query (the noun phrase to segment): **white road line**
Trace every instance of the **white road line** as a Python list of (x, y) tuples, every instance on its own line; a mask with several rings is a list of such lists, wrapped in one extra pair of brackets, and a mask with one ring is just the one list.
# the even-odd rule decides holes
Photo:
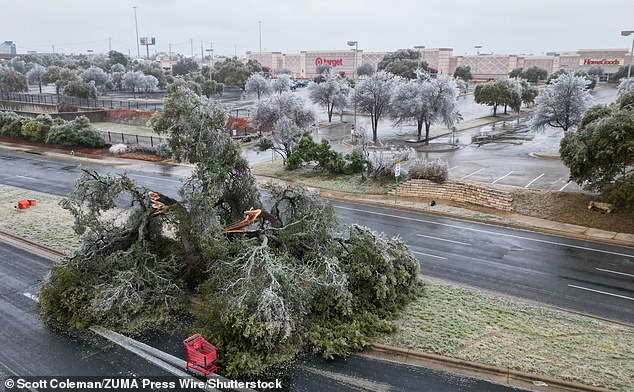
[(634, 301), (634, 298), (626, 296), (616, 294), (602, 291), (584, 287), (568, 284), (569, 287), (580, 289), (584, 290), (598, 293), (612, 296), (626, 299)]
[(526, 188), (527, 188), (536, 181), (540, 178), (546, 174), (544, 173), (543, 173), (528, 183), (525, 187)]
[[(596, 249), (582, 246), (560, 243), (552, 241), (515, 235), (467, 227), (445, 223), (436, 222), (428, 220), (426, 220), (401, 216), (354, 208), (339, 206), (335, 206), (335, 208), (350, 210), (371, 214), (396, 218), (423, 223), (435, 224), (438, 225), (488, 234), (496, 236), (503, 236), (507, 237), (527, 240), (537, 242), (585, 250), (614, 255), (634, 258), (634, 254), (627, 254)], [(482, 225), (491, 226), (484, 223), (479, 223)], [(520, 229), (510, 229), (512, 230), (523, 231)]]
[(460, 178), (461, 179), (465, 179), (480, 172), (484, 170), (484, 168), (482, 168), (474, 172)]
[(503, 176), (492, 182), (492, 184), (494, 184), (510, 175), (511, 174), (514, 172), (512, 171)]
[(435, 237), (419, 234), (416, 235), (418, 236), (428, 238), (436, 240), (448, 242), (453, 243), (470, 246), (472, 244), (468, 243), (457, 241), (446, 239)]
[(150, 179), (155, 180), (166, 181), (178, 183), (183, 183), (179, 180), (175, 180), (162, 177), (154, 177), (141, 175), (135, 174), (129, 174), (130, 177), (137, 177)]
[(571, 182), (572, 181), (568, 181), (563, 187), (559, 189), (559, 191), (563, 191)]
[(25, 292), (21, 294), (25, 295), (24, 296), (36, 302), (39, 302), (39, 297), (33, 294), (28, 292)]
[(632, 277), (634, 277), (634, 275), (632, 274), (625, 273), (621, 272), (614, 271), (600, 268), (594, 268), (597, 270), (610, 273), (622, 275)]
[(22, 178), (30, 180), (36, 180), (36, 179), (31, 177), (18, 175), (15, 175), (15, 177)]
[(447, 258), (445, 257), (433, 255), (421, 252), (413, 251), (413, 250), (410, 252), (417, 254), (425, 256), (447, 260)]
[(449, 168), (448, 171), (450, 171), (459, 167), (460, 166), (456, 166)]

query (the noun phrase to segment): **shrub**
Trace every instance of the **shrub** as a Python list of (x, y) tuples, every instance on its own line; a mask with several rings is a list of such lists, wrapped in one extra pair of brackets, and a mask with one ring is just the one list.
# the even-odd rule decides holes
[(109, 148), (109, 152), (114, 155), (119, 155), (124, 153), (127, 152), (128, 148), (128, 146), (124, 144), (117, 144), (115, 145), (114, 145)]
[(81, 116), (62, 125), (56, 125), (52, 127), (47, 138), (46, 144), (55, 144), (63, 146), (78, 146), (99, 148), (104, 147), (106, 143), (100, 132), (90, 125), (89, 121), (85, 116)]
[(36, 121), (32, 120), (28, 120), (22, 124), (21, 133), (22, 136), (26, 137), (31, 140), (37, 141), (39, 138), (38, 125)]
[(408, 172), (408, 177), (416, 179), (424, 179), (432, 181), (436, 183), (443, 183), (448, 180), (449, 171), (447, 162), (439, 159), (429, 161), (425, 159), (417, 159), (412, 162)]
[(63, 93), (66, 95), (81, 98), (93, 98), (93, 99), (97, 97), (97, 91), (94, 83), (92, 82), (87, 83), (82, 81), (76, 80), (68, 82), (64, 88)]
[(155, 147), (137, 144), (132, 144), (134, 145), (129, 145), (128, 148), (129, 152), (139, 153), (144, 154), (156, 155), (157, 153), (157, 148)]
[(156, 154), (163, 159), (171, 158), (172, 154), (172, 150), (170, 148), (168, 144), (164, 143), (160, 144), (156, 147)]
[(20, 116), (13, 112), (6, 113), (0, 113), (1, 117), (0, 118), (0, 135), (10, 137), (20, 137), (22, 134), (22, 126), (26, 119)]

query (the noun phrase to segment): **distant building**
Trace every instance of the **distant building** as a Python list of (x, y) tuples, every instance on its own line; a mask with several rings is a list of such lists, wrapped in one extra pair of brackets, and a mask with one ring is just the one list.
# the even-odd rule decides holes
[(0, 46), (0, 54), (16, 54), (16, 47), (13, 41), (4, 41)]
[[(478, 81), (506, 78), (514, 68), (522, 68), (526, 69), (534, 66), (544, 69), (550, 74), (561, 69), (567, 69), (577, 71), (588, 71), (590, 68), (600, 66), (606, 74), (613, 74), (623, 65), (628, 64), (630, 56), (628, 49), (581, 49), (571, 52), (550, 52), (542, 56), (507, 54), (487, 54), (455, 56), (452, 48), (420, 48), (421, 60), (427, 62), (429, 66), (436, 69), (439, 73), (452, 75), (457, 66), (469, 66), (474, 77)], [(388, 53), (382, 52), (369, 53), (359, 49), (356, 54), (354, 50), (325, 50), (321, 51), (302, 51), (298, 53), (266, 52), (246, 52), (246, 58), (258, 60), (263, 66), (271, 68), (274, 73), (283, 68), (289, 69), (293, 78), (312, 78), (316, 76), (316, 67), (321, 64), (330, 64), (334, 73), (344, 73), (349, 76), (353, 75), (355, 67), (368, 62), (375, 70), (380, 60)]]

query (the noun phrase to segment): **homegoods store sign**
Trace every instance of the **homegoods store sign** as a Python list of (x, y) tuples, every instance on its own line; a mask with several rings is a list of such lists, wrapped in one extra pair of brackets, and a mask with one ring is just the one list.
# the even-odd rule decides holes
[(591, 59), (585, 58), (587, 59), (581, 59), (580, 61), (580, 65), (621, 65), (623, 61), (623, 59)]

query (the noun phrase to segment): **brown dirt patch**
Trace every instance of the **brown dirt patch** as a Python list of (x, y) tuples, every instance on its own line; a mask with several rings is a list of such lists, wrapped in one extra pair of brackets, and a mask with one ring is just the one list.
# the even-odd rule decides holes
[(162, 160), (159, 156), (136, 153), (125, 153), (117, 155), (118, 158), (122, 158), (139, 160), (155, 162), (158, 162)]
[(590, 201), (600, 201), (598, 196), (586, 193), (568, 192), (555, 192), (531, 190), (518, 190), (513, 193), (515, 211), (520, 214), (566, 223), (584, 226), (599, 229), (627, 233), (634, 233), (634, 209), (621, 208), (610, 214), (587, 210)]

